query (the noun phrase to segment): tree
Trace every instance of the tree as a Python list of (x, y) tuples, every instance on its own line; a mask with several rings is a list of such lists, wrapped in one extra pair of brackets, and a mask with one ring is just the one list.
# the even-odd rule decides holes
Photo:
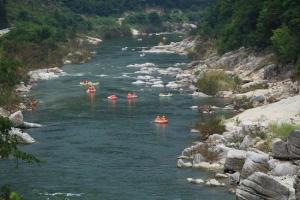
[(11, 157), (15, 158), (17, 161), (21, 160), (25, 161), (29, 163), (39, 163), (40, 161), (36, 157), (32, 155), (19, 150), (17, 141), (16, 137), (8, 133), (11, 129), (12, 125), (9, 119), (5, 117), (0, 116), (0, 155), (1, 159), (7, 159)]
[(283, 25), (283, 26), (273, 31), (273, 34), (271, 38), (272, 44), (276, 52), (285, 60), (289, 60), (289, 58), (297, 59), (297, 52), (295, 48), (294, 42), (291, 31), (290, 30), (286, 25)]
[(0, 0), (0, 29), (7, 28), (8, 26), (8, 24), (6, 14), (5, 5), (6, 1), (4, 0)]
[(148, 14), (148, 19), (151, 24), (156, 25), (160, 25), (162, 21), (161, 20), (160, 16), (155, 12), (150, 12), (152, 13)]
[[(1, 159), (7, 159), (11, 157), (15, 158), (17, 161), (21, 160), (25, 161), (29, 163), (38, 163), (41, 161), (32, 155), (19, 150), (17, 144), (17, 138), (9, 134), (9, 132), (11, 129), (12, 125), (9, 119), (5, 117), (0, 116), (0, 155)], [(21, 196), (15, 192), (11, 190), (7, 185), (1, 187), (0, 192), (0, 200), (22, 200)]]

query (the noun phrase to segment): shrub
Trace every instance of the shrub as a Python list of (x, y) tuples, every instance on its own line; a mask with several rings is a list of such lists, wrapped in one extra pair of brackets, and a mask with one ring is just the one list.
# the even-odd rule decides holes
[(201, 91), (209, 95), (214, 95), (218, 92), (224, 90), (235, 90), (238, 88), (239, 82), (238, 78), (236, 76), (224, 74), (226, 73), (223, 71), (219, 71), (215, 70), (213, 71), (209, 71), (205, 73), (199, 78), (197, 82), (197, 86), (199, 89)]
[(268, 127), (268, 129), (270, 132), (273, 138), (280, 138), (284, 140), (286, 140), (291, 132), (296, 130), (299, 129), (300, 129), (300, 125), (297, 125), (289, 123), (284, 123), (280, 124), (276, 123), (271, 123)]
[(0, 200), (22, 200), (23, 198), (17, 193), (13, 191), (12, 190), (9, 186), (5, 185), (6, 186), (2, 186), (0, 190)]
[(9, 87), (3, 87), (1, 88), (0, 89), (0, 107), (2, 107), (6, 109), (11, 111), (15, 109), (16, 107), (20, 102), (20, 97), (14, 92), (13, 88)]
[(206, 140), (210, 135), (215, 134), (222, 134), (225, 130), (224, 119), (221, 117), (212, 117), (214, 118), (209, 118), (203, 121), (198, 122), (195, 126), (195, 129), (199, 130), (203, 140)]
[(245, 110), (253, 108), (253, 104), (251, 100), (251, 99), (245, 96), (241, 97), (243, 98), (237, 98), (233, 99), (233, 108), (236, 110), (244, 109)]
[(13, 59), (5, 58), (0, 58), (0, 86), (12, 87), (16, 85), (18, 83), (26, 78), (26, 75), (24, 75), (25, 69), (21, 62), (18, 61)]

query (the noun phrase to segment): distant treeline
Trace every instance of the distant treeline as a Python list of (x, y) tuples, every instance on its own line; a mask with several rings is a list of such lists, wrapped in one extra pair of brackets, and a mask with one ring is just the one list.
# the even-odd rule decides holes
[(67, 0), (58, 0), (68, 7), (72, 10), (78, 13), (99, 15), (100, 16), (106, 16), (117, 15), (122, 14), (127, 11), (135, 11), (143, 9), (149, 7), (158, 7), (164, 9), (192, 9), (196, 10), (202, 7), (205, 7), (209, 2), (213, 2), (216, 0), (71, 0), (73, 1)]
[(300, 71), (300, 1), (292, 0), (218, 0), (217, 3), (213, 4), (205, 11), (199, 32), (202, 37), (213, 39), (219, 52), (224, 53), (228, 51), (236, 49), (242, 46), (251, 47), (255, 47), (258, 49), (271, 49), (276, 52), (281, 61), (295, 64), (296, 70), (299, 75)]

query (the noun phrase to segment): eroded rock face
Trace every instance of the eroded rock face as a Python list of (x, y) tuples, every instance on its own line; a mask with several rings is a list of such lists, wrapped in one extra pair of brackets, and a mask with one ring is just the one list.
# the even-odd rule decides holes
[(234, 172), (241, 171), (245, 162), (246, 158), (246, 151), (231, 149), (233, 150), (228, 151), (227, 156), (225, 161), (224, 170), (226, 172)]
[(300, 200), (300, 171), (299, 169), (298, 174), (295, 180), (294, 184), (295, 192), (296, 200)]
[(9, 116), (9, 118), (12, 123), (13, 127), (18, 127), (20, 126), (24, 123), (23, 119), (23, 115), (21, 111), (18, 111), (14, 113)]
[(21, 144), (32, 144), (36, 142), (34, 138), (33, 138), (27, 133), (21, 131), (20, 129), (16, 128), (12, 128), (9, 132), (10, 135), (15, 136), (18, 143)]
[(287, 142), (285, 142), (281, 140), (277, 140), (273, 142), (272, 147), (272, 156), (277, 159), (288, 160), (292, 159), (293, 160), (299, 160), (300, 158), (300, 130), (298, 130), (291, 132), (289, 135)]
[[(296, 175), (298, 171), (298, 167), (297, 166), (292, 164), (292, 163), (286, 161), (282, 162), (283, 161), (270, 161), (269, 164), (274, 166), (272, 166), (271, 175), (276, 176), (292, 176)], [(270, 163), (272, 162), (272, 164)]]
[(294, 131), (289, 134), (287, 143), (287, 147), (290, 154), (290, 157), (293, 159), (300, 159), (300, 130), (296, 130), (298, 131)]
[(265, 172), (265, 173), (269, 170), (269, 166), (268, 162), (269, 158), (268, 155), (263, 153), (247, 152), (246, 157), (246, 159), (242, 169), (241, 174), (243, 178), (246, 178), (255, 172)]
[(236, 195), (237, 199), (242, 200), (263, 200), (267, 199), (282, 200), (288, 200), (290, 195), (290, 192), (288, 188), (266, 174), (260, 172), (256, 172), (250, 176), (246, 179), (241, 182), (236, 191)]
[(229, 184), (232, 185), (238, 185), (240, 182), (240, 173), (238, 172), (233, 173), (235, 174), (230, 174), (229, 177)]

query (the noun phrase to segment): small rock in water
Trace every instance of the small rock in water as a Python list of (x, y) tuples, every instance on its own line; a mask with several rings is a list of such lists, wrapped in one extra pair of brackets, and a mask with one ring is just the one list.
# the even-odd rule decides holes
[(215, 176), (215, 178), (220, 178), (218, 179), (224, 178), (228, 178), (228, 175), (227, 174), (217, 173)]
[(141, 85), (145, 84), (145, 82), (140, 80), (138, 80), (134, 82), (131, 83), (134, 85)]
[(192, 167), (192, 162), (188, 161), (184, 161), (183, 159), (178, 159), (177, 163), (177, 167), (180, 168), (187, 168)]
[(204, 180), (200, 179), (188, 178), (187, 177), (187, 181), (194, 184), (199, 184), (204, 183)]
[(194, 110), (197, 110), (198, 108), (198, 106), (191, 106), (190, 108)]
[(206, 181), (206, 185), (211, 186), (225, 186), (225, 184), (223, 183), (221, 183), (215, 179), (209, 179)]
[(200, 131), (196, 129), (191, 129), (190, 132), (193, 133), (200, 133)]

